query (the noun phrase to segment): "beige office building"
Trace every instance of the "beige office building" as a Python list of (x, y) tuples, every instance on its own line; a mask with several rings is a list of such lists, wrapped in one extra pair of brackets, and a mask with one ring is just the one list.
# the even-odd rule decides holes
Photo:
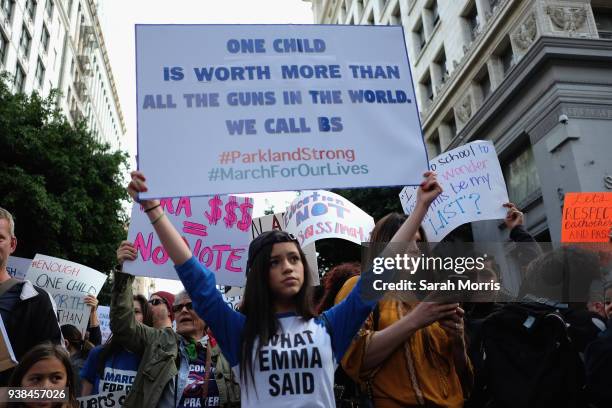
[[(565, 193), (575, 191), (612, 191), (612, 0), (311, 0), (316, 23), (328, 24), (352, 24), (403, 25), (424, 134), (430, 154), (434, 155), (472, 140), (485, 139), (493, 141), (499, 156), (511, 200), (527, 213), (527, 227), (538, 239), (559, 241), (561, 213)], [(500, 221), (474, 223), (470, 232), (475, 239), (500, 241), (508, 238)]]

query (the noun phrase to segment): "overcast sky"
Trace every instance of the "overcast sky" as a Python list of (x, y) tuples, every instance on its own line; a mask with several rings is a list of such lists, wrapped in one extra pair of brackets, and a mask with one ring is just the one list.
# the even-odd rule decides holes
[[(134, 25), (138, 23), (209, 24), (280, 24), (284, 23), (303, 24), (313, 23), (311, 3), (300, 0), (175, 0), (171, 2), (166, 0), (99, 0), (98, 12), (107, 50), (111, 64), (127, 129), (127, 136), (129, 153), (133, 158), (136, 152), (135, 62)], [(265, 198), (261, 195), (255, 195), (255, 216), (262, 214), (265, 209), (273, 205), (276, 211), (282, 211), (294, 195), (281, 193), (266, 193)], [(177, 292), (181, 287), (180, 282), (164, 283), (158, 280), (157, 288)]]
[(126, 123), (130, 154), (135, 154), (136, 146), (135, 67), (134, 25), (138, 23), (183, 24), (250, 24), (299, 23), (306, 24), (314, 22), (310, 2), (299, 0), (175, 0), (171, 2), (164, 0), (99, 0), (98, 11), (106, 46), (119, 95), (121, 106)]
[[(113, 72), (127, 128), (128, 151), (133, 158), (136, 153), (135, 59), (134, 25), (138, 23), (209, 24), (276, 24), (280, 23), (309, 24), (313, 22), (311, 3), (300, 0), (177, 0), (172, 2), (157, 0), (100, 0), (98, 10), (106, 46)], [(282, 211), (294, 195), (281, 193), (267, 193), (262, 195), (255, 195), (255, 216), (259, 216), (273, 204), (275, 211)]]

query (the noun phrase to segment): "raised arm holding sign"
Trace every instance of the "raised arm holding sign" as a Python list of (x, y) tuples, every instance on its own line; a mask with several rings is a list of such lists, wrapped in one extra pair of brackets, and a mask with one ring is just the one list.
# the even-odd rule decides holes
[[(430, 161), (430, 168), (438, 173), (440, 185), (444, 188), (444, 192), (433, 202), (423, 222), (423, 226), (429, 240), (433, 242), (439, 242), (454, 229), (463, 224), (474, 221), (505, 218), (506, 212), (502, 205), (509, 201), (506, 186), (494, 146), (490, 141), (477, 141), (459, 147), (439, 155)], [(405, 213), (409, 214), (413, 211), (416, 201), (416, 189), (412, 187), (405, 187), (400, 194), (400, 200)]]

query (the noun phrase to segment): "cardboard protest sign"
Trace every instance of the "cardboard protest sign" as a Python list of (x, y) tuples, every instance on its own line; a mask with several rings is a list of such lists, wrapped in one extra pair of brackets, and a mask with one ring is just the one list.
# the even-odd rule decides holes
[[(248, 245), (251, 239), (250, 231), (252, 219), (253, 200), (248, 197), (224, 196), (217, 195), (210, 197), (186, 197), (162, 199), (161, 204), (167, 217), (187, 242), (195, 257), (205, 266), (215, 274), (217, 285), (244, 286)], [(174, 266), (143, 209), (140, 205), (134, 203), (128, 235), (128, 240), (134, 243), (137, 251), (137, 261), (124, 263), (124, 271), (134, 275), (171, 279), (178, 279)]]
[(374, 226), (373, 218), (348, 200), (334, 193), (322, 190), (304, 192), (291, 203), (282, 217), (287, 231), (295, 235), (298, 239), (301, 245), (308, 245), (320, 239), (331, 238), (337, 238), (349, 240), (357, 244), (368, 241), (370, 233)]
[(561, 234), (561, 242), (609, 242), (612, 228), (612, 192), (570, 192), (565, 194)]
[(99, 305), (97, 309), (98, 318), (100, 322), (100, 326), (102, 338), (102, 344), (104, 344), (111, 335), (110, 324), (110, 306), (103, 306)]
[(9, 256), (7, 264), (7, 271), (11, 277), (22, 280), (25, 279), (25, 276), (32, 260), (30, 259), (13, 256)]
[[(507, 210), (501, 206), (509, 201), (506, 186), (496, 152), (492, 143), (488, 141), (476, 141), (443, 153), (430, 161), (430, 169), (438, 174), (438, 180), (444, 191), (431, 205), (422, 225), (429, 240), (433, 242), (439, 242), (454, 229), (463, 224), (474, 221), (504, 218)], [(416, 205), (416, 187), (405, 187), (400, 194), (400, 199), (405, 213), (410, 214)]]
[[(268, 215), (254, 219), (252, 225), (252, 238), (259, 236), (262, 232), (274, 230), (285, 230), (284, 226), (283, 217), (284, 213), (278, 213), (274, 214)], [(319, 280), (317, 256), (315, 244), (313, 241), (311, 244), (301, 246), (304, 253), (311, 272), (311, 281), (315, 286), (319, 284)]]
[(191, 196), (346, 187), (417, 185), (427, 166), (427, 156), (419, 121), (402, 26), (297, 25), (136, 25), (138, 167), (147, 177), (148, 191), (140, 195), (144, 198)]
[(0, 372), (10, 369), (18, 364), (18, 362), (14, 354), (14, 352), (3, 321), (0, 315)]
[(120, 390), (118, 391), (108, 392), (82, 397), (77, 398), (78, 403), (80, 408), (96, 408), (103, 407), (108, 408), (119, 407), (123, 407), (127, 394), (127, 390)]
[(59, 324), (71, 324), (78, 328), (83, 334), (86, 330), (90, 313), (90, 307), (84, 303), (85, 296), (89, 294), (97, 296), (106, 280), (106, 275), (84, 265), (62, 259), (40, 254), (36, 254), (30, 265), (26, 275), (26, 279), (47, 291), (53, 298), (56, 304)]

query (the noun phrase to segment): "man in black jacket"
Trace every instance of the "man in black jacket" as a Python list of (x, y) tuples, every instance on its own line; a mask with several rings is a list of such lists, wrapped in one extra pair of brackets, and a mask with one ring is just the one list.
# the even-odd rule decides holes
[[(51, 298), (47, 292), (28, 281), (20, 281), (9, 276), (7, 269), (8, 257), (16, 250), (17, 241), (14, 231), (14, 223), (12, 215), (6, 210), (0, 207), (0, 313), (14, 353), (18, 361), (33, 347), (41, 342), (50, 341), (56, 344), (61, 344), (61, 334)], [(0, 386), (7, 386), (12, 369), (0, 372)]]

